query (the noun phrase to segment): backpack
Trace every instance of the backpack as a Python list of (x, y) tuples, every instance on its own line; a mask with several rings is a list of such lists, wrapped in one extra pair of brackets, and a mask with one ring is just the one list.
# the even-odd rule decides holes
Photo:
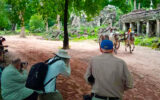
[(61, 59), (59, 58), (55, 59), (54, 57), (53, 61), (52, 61), (47, 64), (43, 62), (37, 63), (32, 66), (27, 79), (25, 87), (26, 86), (28, 88), (35, 90), (41, 91), (41, 89), (44, 93), (45, 92), (44, 88), (48, 83), (54, 79), (55, 78), (50, 79), (45, 85), (44, 82), (45, 78), (48, 71), (48, 65), (50, 65), (59, 60)]

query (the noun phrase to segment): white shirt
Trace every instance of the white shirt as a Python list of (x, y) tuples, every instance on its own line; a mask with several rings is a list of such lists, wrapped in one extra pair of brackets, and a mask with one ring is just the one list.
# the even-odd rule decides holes
[[(48, 82), (51, 78), (58, 76), (60, 74), (64, 75), (65, 76), (70, 76), (71, 72), (70, 66), (66, 66), (65, 62), (63, 60), (59, 60), (54, 63), (48, 66), (48, 71), (45, 79), (44, 84)], [(54, 79), (45, 86), (45, 93), (55, 92), (56, 78)], [(52, 61), (54, 58), (53, 58), (49, 60), (48, 63)]]

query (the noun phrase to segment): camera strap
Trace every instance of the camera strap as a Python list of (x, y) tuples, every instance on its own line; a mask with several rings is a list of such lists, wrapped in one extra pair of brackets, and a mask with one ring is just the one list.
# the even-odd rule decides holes
[[(50, 65), (54, 63), (59, 60), (62, 60), (59, 58), (54, 57), (54, 59), (50, 62), (47, 64)], [(58, 75), (52, 78), (46, 83), (45, 82), (44, 87), (48, 84), (54, 79), (56, 79)], [(56, 81), (55, 83), (55, 91), (56, 89)], [(50, 59), (48, 59), (47, 62), (45, 61), (46, 64)], [(51, 57), (51, 59), (52, 59), (52, 58)]]
[(48, 84), (54, 79), (58, 77), (56, 76), (52, 78), (48, 81), (48, 82), (44, 84), (44, 87)]

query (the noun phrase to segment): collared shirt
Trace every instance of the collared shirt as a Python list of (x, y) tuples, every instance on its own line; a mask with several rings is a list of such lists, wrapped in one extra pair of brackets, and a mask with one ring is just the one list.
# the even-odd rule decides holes
[(113, 97), (117, 97), (122, 98), (122, 96), (124, 92), (125, 89), (128, 89), (133, 87), (133, 83), (131, 75), (127, 68), (127, 67), (126, 63), (122, 60), (118, 58), (113, 56), (112, 54), (108, 53), (103, 53), (102, 55), (92, 58), (90, 62), (89, 67), (87, 69), (87, 73), (86, 71), (85, 77), (86, 81), (88, 81), (88, 77), (92, 74), (95, 79), (95, 82), (92, 87), (92, 92), (98, 95), (102, 96)]
[(25, 83), (27, 79), (27, 77), (28, 75), (26, 70), (25, 70), (21, 73), (12, 65), (10, 65), (4, 69), (2, 73), (1, 81), (2, 95), (3, 100), (22, 100), (26, 98), (32, 94), (33, 92), (34, 91), (25, 87)]
[[(49, 64), (48, 70), (44, 83), (45, 84), (52, 78), (58, 76), (60, 74), (64, 75), (65, 76), (70, 76), (71, 72), (70, 66), (66, 66), (65, 62), (63, 60), (59, 60), (54, 63), (50, 65)], [(56, 83), (56, 78), (54, 79), (45, 86), (45, 93), (55, 92), (56, 91), (55, 87)], [(50, 59), (48, 63), (50, 62), (55, 58), (51, 58), (53, 59)]]

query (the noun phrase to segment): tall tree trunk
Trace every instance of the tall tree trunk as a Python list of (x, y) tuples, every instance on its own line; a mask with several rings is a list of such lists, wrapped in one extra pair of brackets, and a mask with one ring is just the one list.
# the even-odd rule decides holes
[(60, 30), (60, 15), (57, 15), (57, 30)]
[(141, 3), (138, 4), (138, 9), (141, 9)]
[(69, 49), (69, 44), (68, 31), (67, 27), (68, 17), (68, 0), (65, 0), (65, 4), (64, 15), (64, 36), (63, 45), (63, 49)]
[(12, 31), (15, 31), (16, 29), (16, 23), (12, 23)]
[(46, 18), (45, 22), (46, 28), (46, 32), (48, 32), (48, 18)]
[(24, 18), (22, 16), (21, 21), (21, 28), (20, 37), (25, 38), (25, 29)]
[(135, 11), (137, 7), (136, 6), (136, 0), (134, 0), (134, 9)]

